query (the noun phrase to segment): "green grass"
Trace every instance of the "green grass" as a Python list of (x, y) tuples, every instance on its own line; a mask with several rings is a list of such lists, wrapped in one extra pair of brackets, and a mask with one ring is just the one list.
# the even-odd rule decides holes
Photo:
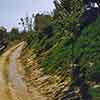
[(93, 100), (100, 100), (100, 87), (96, 88), (92, 88), (91, 87), (90, 92), (93, 97)]

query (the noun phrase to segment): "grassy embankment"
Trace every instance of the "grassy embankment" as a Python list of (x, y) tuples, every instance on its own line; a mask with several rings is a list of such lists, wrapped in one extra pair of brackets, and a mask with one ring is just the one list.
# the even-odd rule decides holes
[[(38, 67), (42, 68), (42, 72), (48, 75), (53, 75), (54, 78), (55, 74), (59, 78), (57, 82), (60, 83), (60, 82), (64, 82), (64, 80), (68, 80), (69, 76), (71, 79), (71, 73), (72, 67), (70, 66), (72, 58), (72, 46), (73, 42), (69, 42), (70, 38), (70, 36), (68, 36), (69, 32), (66, 36), (62, 36), (59, 38), (54, 35), (49, 38), (45, 37), (41, 40), (37, 40), (37, 37), (35, 36), (29, 38), (30, 42), (28, 45), (29, 49), (28, 52), (26, 52), (28, 55), (29, 60), (34, 62), (33, 58), (34, 59), (35, 59), (38, 64)], [(100, 26), (99, 21), (100, 23), (100, 18), (98, 18), (94, 23), (85, 28), (82, 32), (81, 36), (75, 41), (74, 42), (74, 58), (72, 59), (75, 59), (81, 55), (82, 54), (84, 54), (80, 57), (79, 61), (81, 62), (79, 62), (81, 66), (81, 70), (82, 72), (85, 67), (86, 69), (86, 74), (85, 74), (87, 79), (85, 80), (90, 81), (97, 81), (99, 76), (96, 76), (96, 73), (100, 73), (99, 60), (100, 56), (99, 52), (100, 44)], [(31, 69), (33, 68), (34, 70), (34, 64), (30, 63), (32, 64), (27, 65), (27, 67), (25, 67), (27, 75), (30, 75), (30, 72), (33, 73)], [(51, 45), (51, 47), (45, 51), (45, 48), (47, 45)], [(91, 90), (91, 91), (93, 90), (92, 95), (97, 98), (95, 95), (96, 94), (94, 89)], [(43, 51), (38, 51), (42, 49), (44, 49)], [(28, 54), (31, 50), (32, 52)], [(28, 62), (29, 62), (28, 60), (25, 64)], [(100, 96), (100, 95), (98, 96), (99, 98)], [(97, 90), (99, 89), (98, 87)], [(34, 77), (33, 75), (32, 77)], [(32, 83), (32, 80), (31, 81)]]

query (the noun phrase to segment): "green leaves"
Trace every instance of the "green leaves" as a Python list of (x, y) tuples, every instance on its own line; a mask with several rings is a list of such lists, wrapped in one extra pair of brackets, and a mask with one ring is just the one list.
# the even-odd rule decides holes
[(19, 31), (17, 28), (12, 28), (12, 29), (9, 33), (9, 40), (14, 41), (14, 40), (18, 40), (19, 38), (19, 34), (20, 36)]
[[(97, 21), (85, 28), (81, 34), (81, 36), (77, 39), (79, 40), (75, 41), (74, 46), (75, 44), (74, 49), (74, 55), (76, 59), (82, 52), (83, 54), (83, 55), (80, 59), (80, 64), (85, 67), (86, 67), (87, 71), (86, 77), (88, 78), (86, 79), (90, 79), (92, 74), (93, 73), (97, 71), (100, 71), (100, 66), (99, 68), (100, 63), (99, 58), (100, 60), (100, 49), (99, 51), (100, 45), (100, 23), (99, 25), (100, 21), (100, 18), (98, 18)], [(91, 62), (92, 63), (93, 63), (92, 67), (89, 67)]]
[(79, 30), (78, 29), (77, 25), (79, 24), (79, 19), (82, 14), (83, 10), (83, 7), (82, 0), (60, 0), (61, 3), (60, 3), (56, 1), (55, 5), (56, 7), (56, 9), (54, 11), (54, 24), (56, 29), (57, 27), (58, 32), (60, 28), (60, 33), (62, 33), (62, 31), (64, 35), (64, 31), (64, 30), (68, 30), (72, 32), (77, 31), (75, 30)]

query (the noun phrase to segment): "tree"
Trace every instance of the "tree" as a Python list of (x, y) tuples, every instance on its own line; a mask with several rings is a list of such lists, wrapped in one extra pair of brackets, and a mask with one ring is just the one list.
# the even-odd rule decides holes
[(35, 23), (35, 27), (34, 27), (37, 32), (43, 32), (46, 27), (50, 25), (52, 18), (50, 15), (38, 14), (35, 16), (34, 25)]
[(59, 2), (56, 0), (54, 2), (56, 9), (54, 11), (54, 18), (56, 26), (60, 26), (60, 29), (63, 29), (61, 30), (63, 34), (64, 32), (64, 30), (74, 31), (78, 30), (79, 19), (82, 13), (83, 9), (82, 5), (83, 6), (82, 0), (59, 0)]
[(19, 39), (19, 34), (20, 36), (18, 28), (12, 28), (10, 32), (9, 33), (9, 39), (12, 41)]
[(29, 31), (27, 32), (33, 31), (33, 25), (34, 27), (33, 23), (34, 25), (33, 21), (34, 19), (34, 15), (33, 13), (31, 17), (27, 16), (25, 18), (23, 17), (20, 18), (20, 22), (18, 23), (20, 26), (21, 24), (24, 30), (24, 32)]

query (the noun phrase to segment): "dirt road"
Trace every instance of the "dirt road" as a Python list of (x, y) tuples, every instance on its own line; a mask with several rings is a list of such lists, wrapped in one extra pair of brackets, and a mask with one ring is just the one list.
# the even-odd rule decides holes
[(24, 81), (22, 80), (22, 76), (18, 73), (17, 68), (19, 64), (17, 64), (17, 59), (19, 58), (24, 46), (25, 46), (26, 43), (24, 42), (22, 42), (17, 45), (11, 48), (3, 54), (0, 58), (0, 100), (40, 100), (38, 99), (42, 100), (46, 100), (46, 98), (42, 97), (36, 89), (37, 88), (34, 88), (34, 92), (31, 96), (27, 91), (27, 88)]

